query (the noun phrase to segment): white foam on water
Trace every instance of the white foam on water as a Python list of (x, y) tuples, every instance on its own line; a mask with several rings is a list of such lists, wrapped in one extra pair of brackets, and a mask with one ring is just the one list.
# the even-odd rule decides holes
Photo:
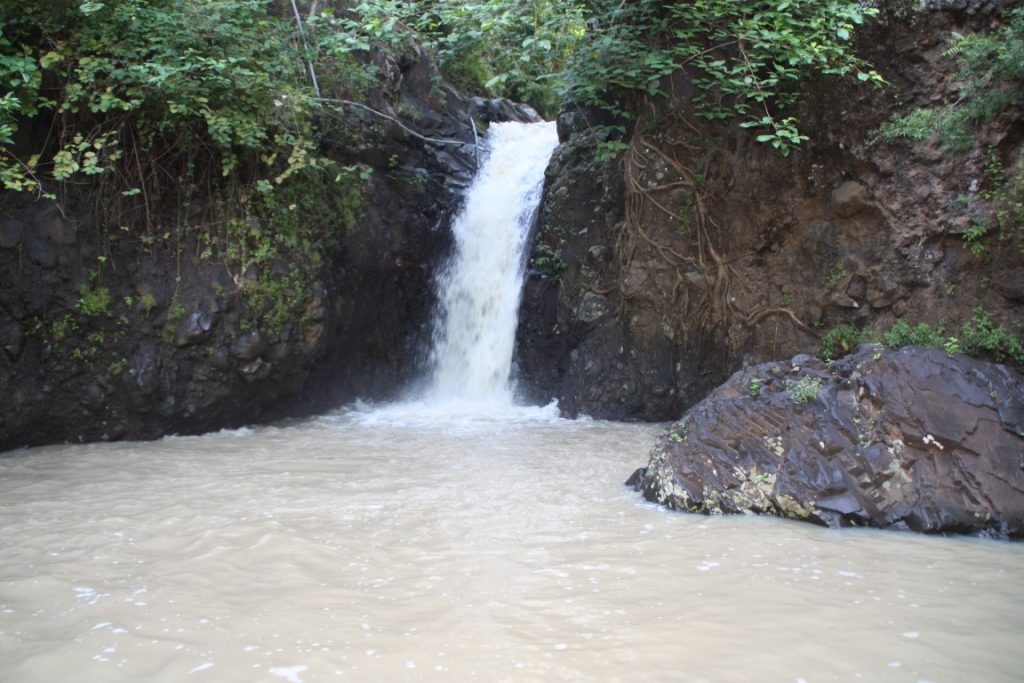
[(271, 675), (285, 679), (289, 683), (303, 683), (303, 679), (299, 675), (308, 670), (308, 666), (300, 665), (292, 666), (270, 667), (267, 672)]
[(408, 401), (377, 406), (360, 404), (336, 416), (363, 426), (379, 426), (441, 429), (457, 432), (471, 432), (482, 429), (488, 429), (498, 424), (509, 425), (525, 425), (552, 424), (562, 421), (557, 404), (553, 402), (545, 406), (516, 406), (497, 400), (493, 401), (481, 400), (477, 401), (455, 398), (442, 399), (438, 398)]

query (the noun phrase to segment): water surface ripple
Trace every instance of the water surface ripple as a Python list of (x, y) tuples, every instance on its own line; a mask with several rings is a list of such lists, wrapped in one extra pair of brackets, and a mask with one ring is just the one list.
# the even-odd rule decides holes
[(645, 503), (620, 483), (645, 457), (657, 426), (558, 420), (550, 409), (509, 409), (501, 417), (453, 407), (400, 406), (355, 410), (292, 424), (147, 443), (51, 447), (15, 452), (0, 458), (0, 681), (17, 683), (151, 681), (555, 681), (986, 681), (1020, 681), (1019, 646), (1024, 629), (1024, 545), (861, 530), (836, 532), (797, 523), (758, 518), (708, 518), (671, 513)]

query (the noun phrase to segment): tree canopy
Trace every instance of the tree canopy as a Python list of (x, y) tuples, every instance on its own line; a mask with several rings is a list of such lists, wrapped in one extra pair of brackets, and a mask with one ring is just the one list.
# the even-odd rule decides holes
[[(373, 50), (397, 50), (414, 39), (435, 53), (445, 74), (469, 91), (528, 101), (550, 117), (567, 98), (626, 112), (637, 95), (658, 95), (666, 76), (686, 68), (700, 92), (695, 105), (709, 118), (736, 118), (784, 153), (804, 139), (790, 111), (801, 79), (824, 73), (879, 83), (881, 79), (851, 48), (856, 27), (877, 11), (856, 0), (690, 0), (686, 2), (595, 0), (357, 0), (57, 0), (45, 3), (9, 0), (0, 7), (0, 84), (0, 179), (8, 189), (42, 191), (42, 179), (64, 181), (77, 174), (94, 175), (113, 169), (131, 148), (151, 149), (161, 141), (211, 154), (225, 177), (240, 167), (262, 168), (268, 183), (315, 164), (315, 120), (322, 103), (308, 81), (307, 63), (333, 92), (356, 98), (374, 83)], [(45, 113), (55, 120), (44, 146), (16, 145), (18, 127)]]

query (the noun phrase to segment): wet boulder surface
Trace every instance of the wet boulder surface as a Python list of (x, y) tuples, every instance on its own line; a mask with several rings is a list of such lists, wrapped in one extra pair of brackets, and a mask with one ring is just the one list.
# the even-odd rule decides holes
[(1005, 366), (914, 346), (891, 351), (864, 344), (854, 353), (829, 365), (809, 356), (744, 368), (690, 410), (657, 441), (647, 467), (636, 471), (628, 481), (649, 500), (677, 510), (710, 514), (768, 514), (831, 526), (865, 526), (913, 530), (928, 533), (974, 533), (1004, 538), (1024, 538), (1024, 377)]

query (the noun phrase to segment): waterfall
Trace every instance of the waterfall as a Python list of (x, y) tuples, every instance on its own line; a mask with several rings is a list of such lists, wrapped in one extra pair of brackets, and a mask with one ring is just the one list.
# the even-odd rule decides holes
[(438, 279), (440, 307), (434, 335), (434, 368), (431, 395), (437, 399), (511, 403), (510, 373), (525, 264), (524, 251), (540, 198), (545, 167), (558, 142), (554, 123), (526, 124), (508, 122), (490, 125), (486, 139), (486, 157), (467, 193), (465, 205), (454, 221), (455, 254)]

